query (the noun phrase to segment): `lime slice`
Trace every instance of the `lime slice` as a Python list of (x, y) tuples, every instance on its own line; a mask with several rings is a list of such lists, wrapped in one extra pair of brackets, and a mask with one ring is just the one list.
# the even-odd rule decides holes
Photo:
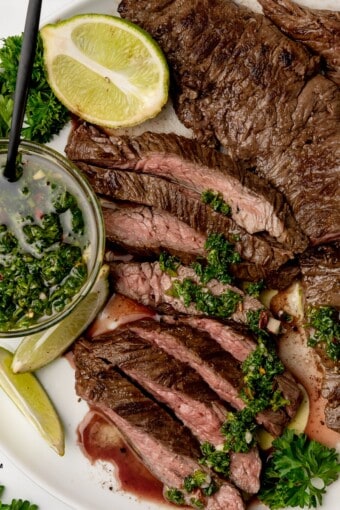
[(38, 380), (32, 373), (18, 374), (13, 374), (11, 367), (13, 357), (12, 353), (0, 346), (0, 385), (27, 419), (34, 425), (41, 435), (54, 450), (60, 455), (64, 455), (64, 433), (62, 425), (56, 412), (48, 396)]
[(44, 57), (49, 83), (58, 99), (72, 112), (85, 120), (101, 126), (112, 127), (132, 126), (156, 115), (167, 101), (169, 84), (169, 73), (166, 60), (160, 48), (150, 35), (139, 27), (118, 17), (96, 14), (83, 14), (56, 23), (44, 26), (41, 30), (44, 49)]
[(109, 293), (109, 286), (108, 282), (109, 266), (104, 264), (101, 269), (92, 290), (75, 309), (66, 318), (56, 325), (43, 332), (28, 336), (22, 340), (14, 354), (12, 369), (14, 373), (32, 371), (42, 367), (55, 359), (63, 353), (79, 336), (89, 325), (94, 319), (105, 303)]

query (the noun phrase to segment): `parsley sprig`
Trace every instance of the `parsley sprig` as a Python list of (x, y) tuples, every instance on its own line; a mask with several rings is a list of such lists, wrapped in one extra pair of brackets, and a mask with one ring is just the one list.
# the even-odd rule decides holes
[[(38, 37), (38, 41), (31, 79), (29, 95), (28, 95), (24, 127), (22, 133), (23, 138), (43, 143), (48, 142), (55, 133), (56, 135), (69, 119), (69, 114), (67, 110), (59, 101), (55, 96), (48, 83), (46, 78), (43, 54), (43, 45), (40, 37)], [(22, 43), (22, 35), (16, 35), (5, 38), (0, 49), (0, 137), (7, 137), (9, 133), (11, 119), (13, 108), (13, 100)]]
[(315, 508), (322, 503), (322, 498), (326, 491), (326, 487), (338, 479), (340, 471), (340, 465), (337, 452), (334, 448), (329, 448), (316, 441), (309, 439), (306, 434), (298, 434), (292, 430), (286, 429), (283, 435), (273, 441), (274, 450), (265, 470), (261, 489), (258, 495), (261, 501), (268, 505), (272, 510), (281, 509), (286, 507)]
[(1, 498), (4, 491), (4, 486), (0, 484), (0, 510), (38, 510), (38, 506), (35, 504), (30, 503), (29, 501), (25, 500), (17, 499), (19, 500), (13, 499), (10, 504), (9, 502), (8, 504), (2, 502)]

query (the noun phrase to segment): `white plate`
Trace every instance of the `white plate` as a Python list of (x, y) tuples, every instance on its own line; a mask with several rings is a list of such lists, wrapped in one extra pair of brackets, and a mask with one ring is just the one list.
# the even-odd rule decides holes
[[(63, 421), (66, 433), (66, 452), (64, 457), (58, 457), (46, 444), (5, 395), (0, 391), (0, 448), (15, 464), (19, 468), (38, 484), (73, 508), (81, 510), (155, 510), (160, 508), (160, 504), (154, 504), (139, 500), (129, 494), (119, 491), (115, 481), (113, 465), (106, 463), (98, 462), (93, 465), (85, 458), (77, 444), (77, 427), (87, 411), (86, 404), (79, 401), (74, 390), (74, 375), (73, 370), (65, 359), (61, 359), (49, 366), (39, 371), (38, 375), (52, 399)], [(99, 12), (113, 14), (118, 1), (106, 0), (80, 0), (72, 2), (72, 7), (57, 11), (57, 1), (53, 0), (45, 0), (45, 5), (50, 4), (49, 12), (57, 12), (57, 14), (42, 21), (54, 21), (58, 18), (64, 18), (74, 14), (86, 12)], [(330, 487), (320, 510), (339, 510), (340, 480)], [(339, 9), (339, 0), (301, 0), (301, 3), (315, 7)], [(0, 18), (0, 37), (18, 33), (20, 29), (11, 30), (11, 15)], [(64, 148), (68, 131), (68, 127), (49, 144), (62, 152)], [(14, 4), (20, 4), (21, 9), (26, 8), (21, 0), (8, 2), (9, 13), (15, 15)], [(12, 350), (15, 346), (13, 341), (4, 341), (0, 339), (0, 344)], [(161, 130), (166, 126), (157, 120), (152, 126), (156, 129)], [(238, 0), (242, 3), (255, 5), (255, 0)], [(170, 128), (180, 129), (180, 125), (176, 124)], [(163, 508), (174, 508), (164, 504)], [(165, 116), (167, 121), (168, 111)]]

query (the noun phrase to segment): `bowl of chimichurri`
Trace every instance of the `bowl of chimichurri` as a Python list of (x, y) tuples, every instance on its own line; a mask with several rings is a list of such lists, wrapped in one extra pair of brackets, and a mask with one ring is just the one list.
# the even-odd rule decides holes
[(8, 141), (0, 139), (0, 337), (12, 337), (35, 333), (56, 324), (72, 311), (88, 293), (94, 284), (103, 260), (105, 237), (101, 210), (95, 194), (86, 179), (75, 166), (59, 153), (48, 147), (32, 142), (24, 141), (19, 145), (20, 177), (16, 182), (10, 182), (3, 176), (3, 168), (6, 161)]

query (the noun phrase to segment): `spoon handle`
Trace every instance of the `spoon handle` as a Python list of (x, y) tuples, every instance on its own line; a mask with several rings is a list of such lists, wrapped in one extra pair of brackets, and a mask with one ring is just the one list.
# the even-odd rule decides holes
[(10, 181), (16, 181), (16, 160), (21, 136), (21, 132), (24, 119), (28, 93), (34, 59), (38, 33), (42, 0), (29, 0), (24, 30), (22, 47), (18, 69), (14, 99), (14, 104), (11, 125), (7, 158), (4, 174)]

